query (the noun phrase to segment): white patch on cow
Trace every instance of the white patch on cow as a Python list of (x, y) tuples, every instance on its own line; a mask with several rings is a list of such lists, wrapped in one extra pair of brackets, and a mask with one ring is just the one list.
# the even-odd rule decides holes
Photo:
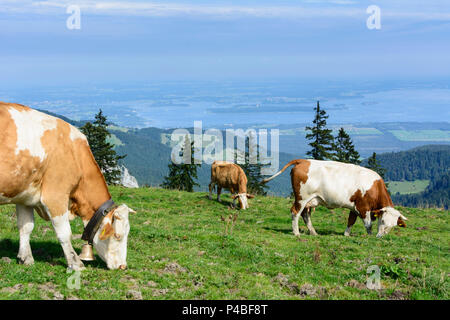
[(71, 230), (69, 222), (69, 211), (68, 211), (63, 214), (63, 215), (51, 217), (51, 220), (57, 236), (59, 241), (60, 241), (64, 242), (71, 239)]
[(20, 238), (20, 243), (18, 257), (21, 262), (27, 265), (33, 264), (34, 262), (30, 245), (29, 240), (30, 240), (30, 236), (34, 228), (34, 214), (33, 209), (34, 208), (20, 205), (16, 205), (17, 224), (18, 226)]
[(75, 139), (80, 139), (86, 141), (87, 141), (86, 137), (85, 136), (80, 130), (75, 127), (71, 125), (70, 126), (70, 139), (73, 141), (77, 140)]
[[(104, 218), (98, 231), (94, 237), (93, 241), (94, 247), (99, 255), (106, 264), (109, 269), (119, 269), (122, 265), (126, 267), (127, 247), (127, 241), (130, 228), (128, 213), (133, 211), (125, 205), (123, 204), (114, 210), (114, 222), (108, 217)], [(112, 222), (114, 233), (111, 237), (104, 240), (100, 240), (99, 237), (102, 230), (105, 225)]]
[(241, 193), (239, 194), (238, 195), (239, 199), (241, 204), (242, 204), (242, 208), (240, 208), (244, 210), (248, 208), (247, 193)]
[[(58, 239), (61, 245), (68, 264), (68, 268), (74, 270), (80, 270), (84, 269), (84, 266), (77, 254), (74, 250), (71, 243), (71, 229), (69, 219), (69, 211), (66, 211), (63, 215), (57, 216), (51, 216), (51, 221)], [(51, 215), (47, 208), (45, 208), (50, 216)]]
[(371, 229), (372, 227), (372, 223), (370, 211), (367, 211), (365, 214), (365, 218), (363, 219), (366, 230), (369, 235), (373, 234), (372, 233)]
[(350, 236), (351, 232), (351, 228), (353, 228), (348, 226), (347, 227), (344, 233), (344, 236)]
[(55, 129), (57, 126), (56, 118), (47, 115), (32, 109), (23, 111), (18, 110), (14, 108), (9, 108), (9, 112), (16, 125), (17, 131), (17, 141), (15, 153), (17, 156), (22, 151), (29, 151), (31, 156), (38, 157), (40, 158), (41, 162), (45, 159), (46, 153), (44, 148), (41, 143), (41, 138), (46, 131)]
[(311, 162), (308, 172), (308, 178), (306, 183), (301, 183), (300, 188), (300, 195), (303, 200), (301, 202), (306, 206), (314, 207), (321, 204), (329, 208), (347, 208), (353, 210), (355, 209), (355, 204), (349, 200), (357, 189), (361, 190), (363, 195), (370, 189), (375, 181), (382, 178), (378, 174), (373, 171), (363, 167), (339, 162), (331, 161), (307, 160)]
[(18, 194), (12, 198), (9, 198), (5, 196), (6, 195), (0, 193), (0, 205), (5, 204), (11, 204), (13, 203), (22, 204), (26, 206), (34, 206), (39, 203), (40, 203), (40, 189), (38, 189), (32, 186), (30, 186), (25, 190)]
[[(377, 237), (379, 238), (389, 233), (390, 230), (397, 225), (398, 218), (400, 217), (404, 218), (404, 217), (399, 211), (394, 208), (390, 207), (386, 207), (380, 210), (384, 212), (380, 218), (379, 217), (378, 224), (378, 230)], [(408, 219), (403, 219), (406, 220)]]
[(299, 236), (300, 235), (298, 223), (299, 219), (300, 213), (296, 214), (292, 213), (292, 226), (293, 232), (295, 236)]

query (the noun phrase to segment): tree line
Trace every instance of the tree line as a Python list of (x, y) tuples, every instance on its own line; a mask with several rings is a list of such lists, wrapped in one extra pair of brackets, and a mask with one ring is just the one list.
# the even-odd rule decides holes
[[(430, 184), (423, 193), (402, 195), (398, 194), (392, 195), (394, 202), (400, 205), (418, 207), (430, 207), (435, 206), (449, 208), (449, 187), (450, 147), (446, 145), (442, 146), (426, 146), (403, 152), (391, 153), (385, 153), (378, 157), (375, 151), (369, 159), (362, 160), (349, 135), (342, 126), (334, 137), (331, 129), (327, 128), (327, 122), (328, 116), (325, 110), (321, 108), (317, 101), (313, 120), (311, 125), (305, 127), (308, 144), (311, 148), (307, 153), (310, 158), (320, 160), (330, 160), (362, 165), (375, 171), (384, 179), (395, 181), (425, 179), (430, 180)], [(127, 155), (118, 155), (115, 150), (114, 145), (108, 141), (111, 135), (108, 130), (107, 118), (100, 109), (93, 122), (86, 122), (80, 129), (87, 138), (93, 154), (108, 184), (119, 184), (121, 173), (117, 163)], [(187, 134), (184, 146), (179, 153), (182, 158), (186, 152), (191, 156), (191, 163), (177, 164), (170, 161), (168, 165), (168, 172), (161, 187), (169, 189), (174, 189), (193, 192), (195, 186), (200, 186), (197, 182), (197, 169), (201, 166), (194, 163), (194, 152), (193, 143)], [(264, 165), (259, 162), (259, 153), (257, 164), (249, 164), (249, 139), (247, 139), (244, 162), (241, 166), (248, 178), (248, 189), (250, 194), (267, 195), (267, 186), (261, 183), (264, 178), (261, 174), (261, 169)]]
[[(335, 138), (332, 133), (332, 130), (327, 128), (327, 120), (328, 116), (325, 110), (321, 109), (319, 101), (314, 109), (315, 115), (312, 125), (305, 128), (307, 132), (306, 137), (310, 142), (311, 149), (307, 153), (312, 159), (321, 160), (332, 160), (359, 165), (361, 162), (360, 155), (356, 149), (348, 133), (341, 126)], [(169, 163), (169, 172), (164, 181), (162, 187), (170, 189), (184, 190), (192, 192), (195, 185), (199, 185), (194, 181), (197, 179), (197, 169), (199, 165), (191, 163), (192, 164), (179, 164)], [(241, 166), (248, 178), (248, 189), (250, 193), (262, 195), (267, 195), (267, 186), (261, 182), (264, 178), (261, 174), (261, 169), (264, 165), (259, 162), (259, 153), (257, 164), (250, 164), (249, 159), (249, 140), (247, 137), (244, 162)], [(366, 166), (380, 174), (384, 178), (385, 171), (378, 162), (375, 151), (370, 158)], [(180, 150), (180, 158), (186, 151), (190, 151), (192, 158), (194, 151), (193, 145), (188, 135), (186, 135), (184, 147)]]

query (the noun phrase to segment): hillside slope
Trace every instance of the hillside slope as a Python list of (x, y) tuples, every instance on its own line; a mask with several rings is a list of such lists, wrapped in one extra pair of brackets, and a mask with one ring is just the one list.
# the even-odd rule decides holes
[[(420, 179), (431, 181), (427, 193), (398, 197), (393, 194), (394, 202), (404, 205), (415, 206), (421, 203), (427, 205), (444, 206), (448, 207), (449, 197), (445, 198), (446, 193), (438, 190), (432, 191), (433, 186), (440, 185), (434, 182), (447, 172), (450, 165), (450, 145), (429, 145), (418, 147), (407, 151), (376, 154), (381, 166), (387, 169), (386, 180), (391, 181), (414, 181)], [(121, 161), (128, 169), (131, 175), (136, 177), (140, 185), (157, 186), (161, 184), (168, 171), (171, 149), (169, 145), (162, 142), (162, 136), (170, 134), (173, 130), (168, 130), (156, 128), (126, 129), (115, 126), (110, 126), (110, 131), (114, 136), (111, 142), (116, 142), (116, 151), (120, 154), (127, 154), (126, 158)], [(269, 195), (289, 196), (291, 192), (290, 169), (270, 182), (268, 191)], [(280, 168), (293, 159), (300, 158), (300, 151), (308, 145), (305, 140), (303, 144), (295, 138), (292, 142), (292, 153), (280, 152), (279, 157)], [(198, 191), (206, 191), (210, 180), (210, 165), (204, 164), (198, 169), (198, 183), (201, 185), (194, 190)], [(400, 127), (393, 124), (383, 124), (385, 130), (400, 129), (413, 129), (413, 124), (404, 124)], [(55, 116), (60, 117), (76, 126), (82, 126), (86, 121), (74, 121), (47, 111), (42, 111)], [(366, 141), (365, 146), (375, 147)], [(423, 200), (428, 194), (429, 200), (425, 202)], [(443, 129), (447, 124), (442, 123)], [(366, 165), (366, 159), (362, 165)]]
[[(382, 239), (367, 235), (362, 223), (359, 219), (353, 228), (351, 237), (343, 237), (348, 215), (347, 210), (329, 210), (319, 207), (313, 215), (312, 222), (320, 236), (308, 236), (304, 223), (300, 223), (301, 237), (297, 238), (292, 235), (290, 212), (291, 200), (274, 197), (260, 197), (250, 200), (250, 209), (243, 212), (229, 209), (230, 197), (225, 195), (222, 203), (207, 199), (206, 193), (190, 193), (151, 188), (127, 189), (120, 187), (110, 187), (114, 201), (126, 204), (137, 211), (130, 219), (131, 229), (128, 244), (128, 270), (109, 271), (97, 255), (97, 261), (86, 263), (86, 270), (81, 273), (80, 290), (69, 290), (66, 282), (74, 273), (66, 273), (66, 264), (63, 252), (50, 223), (38, 218), (30, 241), (36, 263), (32, 266), (19, 265), (16, 261), (19, 239), (13, 206), (0, 206), (0, 299), (134, 299), (141, 294), (143, 299), (418, 299), (449, 299), (449, 278), (447, 274), (450, 267), (449, 253), (450, 213), (431, 209), (426, 210), (399, 208), (409, 218), (407, 228), (396, 228)], [(382, 290), (369, 290), (365, 285), (369, 274), (367, 269), (380, 267)], [(81, 219), (71, 221), (73, 236), (73, 246), (78, 253), (83, 243), (79, 238), (84, 228)], [(226, 233), (226, 222), (221, 219), (238, 212), (238, 218), (232, 232)]]
[(450, 145), (426, 145), (406, 151), (392, 153), (388, 153), (377, 155), (377, 159), (382, 167), (386, 169), (385, 179), (389, 181), (406, 181), (429, 180), (429, 184), (423, 192), (408, 194), (393, 194), (392, 198), (395, 204), (406, 206), (421, 207), (436, 207), (448, 209), (450, 206), (450, 189), (449, 185), (450, 165)]

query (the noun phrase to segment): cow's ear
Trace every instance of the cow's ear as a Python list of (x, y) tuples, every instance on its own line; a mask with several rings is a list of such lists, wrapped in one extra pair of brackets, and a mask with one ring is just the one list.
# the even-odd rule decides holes
[(236, 195), (233, 195), (232, 198), (233, 200), (237, 198), (238, 197), (237, 193)]
[(105, 226), (101, 229), (99, 237), (100, 240), (105, 240), (112, 236), (114, 233), (114, 229), (111, 224), (111, 223), (108, 222)]
[(397, 225), (400, 227), (404, 227), (404, 228), (406, 227), (406, 223), (399, 217), (397, 221)]
[(380, 209), (376, 210), (373, 210), (372, 212), (375, 218), (378, 218), (382, 216), (385, 211), (384, 209)]
[(247, 198), (251, 199), (255, 197), (254, 195), (248, 194), (247, 193)]

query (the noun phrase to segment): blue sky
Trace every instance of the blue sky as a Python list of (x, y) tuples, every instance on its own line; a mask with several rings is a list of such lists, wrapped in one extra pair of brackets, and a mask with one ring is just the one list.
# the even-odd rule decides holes
[[(135, 0), (75, 1), (58, 1), (0, 0), (0, 70), (4, 76), (0, 80), (1, 85), (28, 84), (53, 84), (140, 80), (227, 79), (325, 78), (425, 78), (450, 76), (450, 2), (445, 0), (416, 1), (408, 0), (358, 1), (354, 0), (238, 1), (141, 1)], [(81, 30), (66, 29), (66, 7), (74, 4), (81, 7)], [(366, 8), (373, 3), (381, 8), (381, 30), (368, 30)]]

